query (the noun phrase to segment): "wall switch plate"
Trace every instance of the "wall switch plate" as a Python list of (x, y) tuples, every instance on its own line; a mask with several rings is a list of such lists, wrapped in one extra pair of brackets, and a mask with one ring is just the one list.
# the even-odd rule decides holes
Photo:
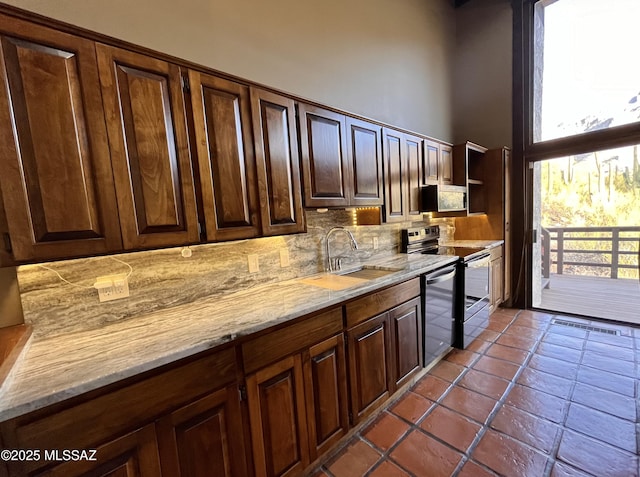
[(258, 256), (257, 254), (249, 254), (248, 257), (248, 265), (249, 273), (255, 273), (259, 271), (259, 267)]
[(128, 279), (126, 274), (121, 274), (117, 275), (113, 275), (97, 277), (94, 287), (98, 290), (98, 294), (100, 302), (109, 301), (129, 297), (129, 292)]
[(289, 252), (287, 248), (281, 248), (279, 254), (280, 252), (280, 266), (283, 267), (287, 267), (290, 265)]
[(376, 236), (374, 236), (372, 242), (373, 240), (373, 249), (376, 250), (379, 248), (379, 244), (378, 237)]

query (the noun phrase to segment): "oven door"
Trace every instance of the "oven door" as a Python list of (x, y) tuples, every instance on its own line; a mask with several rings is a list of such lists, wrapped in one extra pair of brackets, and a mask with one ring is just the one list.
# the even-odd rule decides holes
[(489, 268), (490, 256), (487, 254), (472, 259), (462, 265), (463, 274), (464, 302), (461, 306), (460, 317), (457, 322), (457, 330), (456, 347), (465, 348), (479, 335), (486, 329), (489, 319)]
[(490, 255), (488, 254), (472, 259), (464, 264), (465, 269), (464, 274), (465, 306), (464, 321), (466, 321), (479, 311), (489, 305), (489, 295)]

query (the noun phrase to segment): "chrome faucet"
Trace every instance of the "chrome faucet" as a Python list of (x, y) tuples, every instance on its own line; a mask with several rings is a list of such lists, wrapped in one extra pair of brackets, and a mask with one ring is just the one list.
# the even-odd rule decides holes
[(352, 233), (343, 227), (333, 227), (327, 232), (325, 242), (326, 254), (328, 265), (328, 271), (331, 272), (341, 269), (341, 263), (342, 257), (337, 257), (332, 259), (330, 252), (329, 240), (331, 235), (336, 232), (342, 231), (342, 232), (346, 233), (350, 240), (351, 250), (358, 250), (358, 245)]

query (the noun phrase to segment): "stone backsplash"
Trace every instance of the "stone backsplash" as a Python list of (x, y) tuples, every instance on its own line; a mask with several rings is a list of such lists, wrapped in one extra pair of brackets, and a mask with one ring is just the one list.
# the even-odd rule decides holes
[[(423, 223), (409, 222), (375, 226), (354, 226), (353, 212), (349, 210), (330, 210), (324, 214), (310, 209), (306, 214), (308, 232), (300, 234), (191, 246), (192, 256), (184, 259), (181, 253), (182, 247), (114, 255), (134, 268), (129, 278), (130, 298), (100, 303), (96, 291), (92, 286), (98, 276), (129, 272), (127, 266), (107, 256), (46, 263), (50, 270), (35, 264), (18, 267), (18, 275), (25, 322), (33, 324), (35, 336), (52, 336), (97, 328), (164, 308), (195, 301), (202, 298), (222, 295), (243, 288), (305, 276), (323, 271), (325, 266), (324, 238), (327, 231), (334, 226), (344, 226), (354, 234), (360, 249), (352, 252), (345, 234), (336, 234), (331, 238), (332, 253), (353, 257), (344, 260), (343, 267), (356, 266), (360, 261), (373, 257), (381, 258), (398, 253), (400, 244), (400, 229)], [(250, 253), (258, 255), (259, 272), (249, 274), (247, 257)], [(288, 249), (290, 260), (289, 267), (280, 267), (280, 250), (284, 248)], [(378, 249), (373, 249), (373, 237), (378, 237)], [(52, 270), (57, 272), (74, 286), (62, 281)]]

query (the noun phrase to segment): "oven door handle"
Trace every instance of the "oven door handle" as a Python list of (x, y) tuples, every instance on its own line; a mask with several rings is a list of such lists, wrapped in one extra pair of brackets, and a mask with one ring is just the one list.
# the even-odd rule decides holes
[(455, 267), (450, 269), (444, 270), (433, 274), (426, 277), (426, 284), (429, 285), (435, 284), (452, 279), (455, 275), (456, 271)]
[(489, 264), (491, 260), (490, 254), (476, 259), (471, 260), (464, 265), (468, 268), (475, 268), (485, 266)]

